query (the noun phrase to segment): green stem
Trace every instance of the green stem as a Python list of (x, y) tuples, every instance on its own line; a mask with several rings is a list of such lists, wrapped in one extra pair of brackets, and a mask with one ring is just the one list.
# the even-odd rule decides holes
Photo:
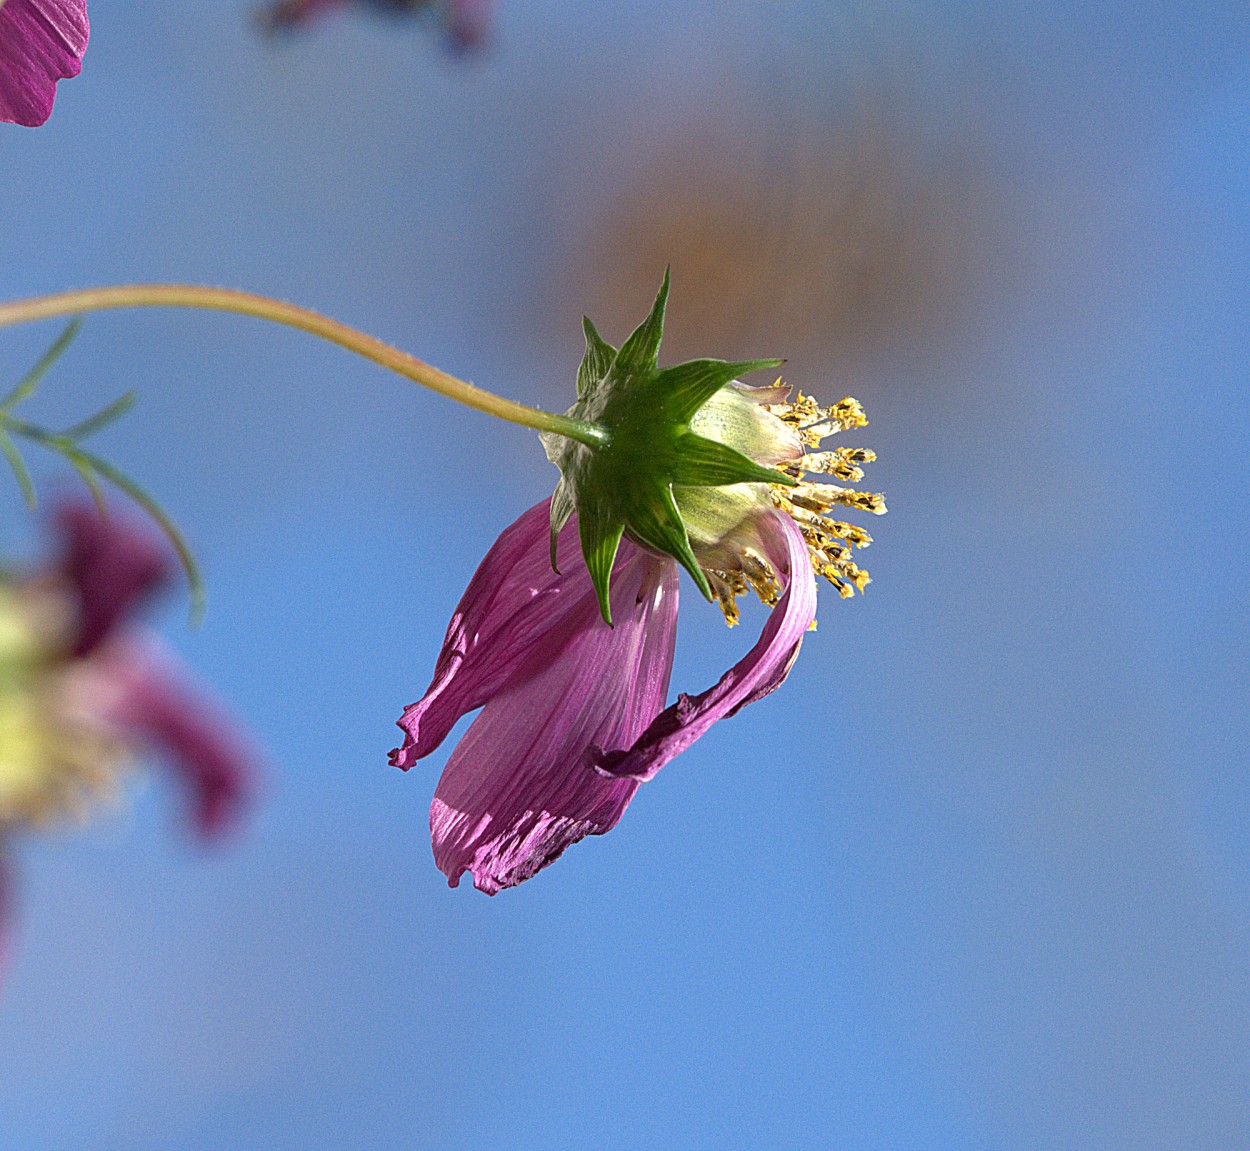
[(236, 313), (260, 318), (301, 330), (343, 347), (443, 396), (487, 414), (528, 428), (555, 433), (593, 447), (603, 446), (609, 437), (605, 429), (595, 424), (536, 409), (499, 396), (461, 380), (375, 338), (308, 309), (263, 296), (236, 290), (178, 284), (139, 284), (78, 290), (0, 303), (0, 328), (48, 318), (98, 311), (146, 307), (190, 308)]

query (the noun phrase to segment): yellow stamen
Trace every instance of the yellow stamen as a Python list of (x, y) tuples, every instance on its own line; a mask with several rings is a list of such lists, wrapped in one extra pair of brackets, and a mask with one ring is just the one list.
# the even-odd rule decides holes
[(845, 540), (854, 547), (867, 548), (872, 542), (872, 536), (859, 526), (840, 521), (827, 521), (826, 529), (832, 536)]
[[(858, 483), (864, 476), (863, 466), (876, 460), (872, 449), (843, 447), (824, 451), (806, 451), (800, 459), (778, 465), (777, 470), (800, 482), (796, 486), (772, 485), (769, 490), (773, 504), (797, 522), (807, 544), (812, 570), (836, 589), (842, 598), (851, 598), (857, 590), (862, 593), (871, 580), (868, 572), (853, 561), (853, 548), (866, 548), (873, 540), (869, 533), (857, 525), (827, 518), (828, 513), (837, 506), (880, 515), (887, 511), (883, 495), (830, 484), (815, 477), (828, 475), (848, 483)], [(838, 432), (864, 426), (869, 422), (859, 402), (849, 397), (830, 407), (823, 407), (800, 391), (791, 402), (761, 405), (795, 434), (806, 449), (818, 448), (823, 439)], [(780, 581), (771, 566), (747, 547), (738, 558), (739, 570), (706, 569), (713, 594), (731, 628), (741, 619), (736, 600), (750, 589), (768, 606), (776, 605), (781, 595)]]
[(737, 596), (745, 593), (747, 589), (745, 581), (740, 573), (731, 573), (716, 571), (706, 571), (710, 586), (729, 627), (735, 627), (740, 622), (740, 613), (736, 603)]
[(838, 448), (834, 450), (806, 454), (801, 461), (802, 471), (830, 474), (846, 482), (858, 483), (864, 478), (863, 468), (858, 465), (875, 461), (876, 457), (875, 453), (869, 449)]
[[(770, 490), (776, 506), (791, 516), (799, 525), (807, 542), (812, 568), (846, 599), (863, 590), (870, 581), (869, 573), (851, 559), (851, 549), (868, 547), (872, 540), (868, 532), (856, 525), (824, 518), (834, 507), (843, 506), (872, 514), (884, 514), (886, 508), (883, 495), (807, 480), (808, 474), (831, 475), (846, 482), (857, 483), (864, 477), (862, 466), (877, 459), (872, 449), (843, 447), (827, 451), (807, 451), (801, 459), (780, 469), (801, 482), (796, 487), (775, 486)], [(768, 410), (795, 431), (806, 448), (816, 448), (824, 438), (837, 432), (865, 426), (868, 422), (860, 403), (849, 397), (826, 409), (800, 392), (792, 403), (768, 405)]]
[(885, 503), (884, 496), (878, 493), (864, 492), (853, 489), (836, 488), (831, 486), (829, 490), (835, 503), (877, 515), (885, 514), (887, 510)]

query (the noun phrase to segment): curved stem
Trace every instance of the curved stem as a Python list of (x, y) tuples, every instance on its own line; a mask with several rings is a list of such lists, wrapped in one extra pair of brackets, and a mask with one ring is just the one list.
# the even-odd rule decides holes
[(191, 308), (236, 313), (260, 318), (301, 330), (345, 348), (439, 394), (487, 414), (526, 427), (555, 433), (593, 447), (605, 445), (609, 434), (598, 425), (533, 408), (499, 396), (461, 380), (375, 338), (311, 310), (271, 298), (236, 290), (179, 284), (137, 284), (69, 291), (0, 304), (0, 328), (42, 319), (98, 311), (147, 307)]

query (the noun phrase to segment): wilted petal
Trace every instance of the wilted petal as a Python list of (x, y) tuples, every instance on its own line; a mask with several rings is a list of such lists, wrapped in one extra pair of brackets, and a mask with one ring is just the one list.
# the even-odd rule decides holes
[(85, 0), (8, 0), (0, 6), (0, 120), (32, 127), (42, 125), (51, 114), (57, 81), (78, 75), (90, 34)]
[[(763, 632), (751, 651), (707, 691), (694, 697), (682, 694), (676, 703), (659, 714), (633, 746), (615, 744), (628, 750), (609, 750), (592, 758), (593, 767), (606, 777), (648, 781), (669, 761), (702, 736), (712, 724), (775, 690), (785, 679), (798, 653), (804, 635), (816, 614), (816, 589), (805, 542), (798, 526), (785, 514), (771, 513), (760, 524), (760, 541), (785, 586), (785, 593), (770, 614)], [(614, 744), (600, 740), (598, 747), (611, 749)]]
[(154, 648), (118, 640), (101, 649), (92, 657), (90, 671), (95, 699), (89, 703), (104, 720), (117, 726), (167, 758), (190, 793), (192, 824), (201, 835), (209, 838), (226, 830), (235, 821), (254, 787), (254, 757), (234, 724), (178, 671), (170, 658)]
[(141, 597), (161, 583), (171, 568), (164, 548), (150, 534), (113, 515), (103, 516), (91, 503), (66, 503), (57, 510), (56, 525), (64, 540), (64, 552), (59, 564), (60, 575), (75, 589), (79, 602), (79, 619), (74, 655), (81, 657), (95, 649), (129, 613)]
[(405, 770), (437, 747), (460, 717), (483, 705), (504, 686), (537, 644), (544, 643), (566, 614), (578, 606), (589, 582), (575, 532), (566, 530), (560, 536), (557, 559), (561, 571), (572, 575), (571, 579), (552, 571), (549, 555), (549, 500), (533, 507), (503, 531), (480, 564), (455, 610), (439, 655), (431, 684), (422, 699), (406, 708), (398, 725), (406, 732), (403, 746), (391, 752), (391, 762)]
[[(477, 888), (490, 894), (529, 878), (577, 840), (612, 828), (638, 788), (632, 779), (608, 779), (587, 769), (583, 760), (589, 747), (631, 745), (664, 704), (672, 662), (678, 598), (675, 564), (650, 555), (624, 541), (612, 582), (613, 629), (603, 623), (585, 564), (569, 562), (558, 588), (567, 604), (514, 668), (503, 690), (489, 700), (447, 762), (430, 811), (435, 861), (454, 887), (465, 870), (472, 872)], [(572, 522), (562, 534), (575, 542), (576, 526)]]

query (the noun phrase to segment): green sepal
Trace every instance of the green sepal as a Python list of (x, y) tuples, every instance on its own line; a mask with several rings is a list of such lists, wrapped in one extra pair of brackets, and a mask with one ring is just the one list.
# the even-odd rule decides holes
[(617, 354), (617, 349), (601, 338), (594, 325), (588, 317), (583, 317), (583, 327), (586, 345), (586, 350), (577, 374), (577, 393), (580, 398), (584, 398), (599, 385), (607, 374)]
[(612, 626), (610, 598), (610, 585), (611, 573), (625, 526), (623, 522), (612, 522), (603, 514), (598, 514), (588, 509), (582, 509), (578, 519), (579, 536), (583, 554), (597, 597), (602, 617), (607, 625)]
[(655, 379), (655, 392), (666, 416), (676, 422), (686, 422), (720, 389), (749, 372), (777, 368), (784, 360), (773, 359), (732, 362), (715, 359), (698, 359), (661, 370)]
[[(551, 565), (556, 568), (558, 535), (576, 511), (581, 548), (604, 621), (611, 623), (610, 587), (612, 571), (623, 533), (643, 547), (676, 560), (687, 571), (705, 598), (713, 598), (707, 577), (695, 554), (688, 529), (675, 498), (674, 485), (682, 492), (740, 484), (792, 484), (792, 478), (756, 460), (777, 458), (776, 447), (755, 420), (735, 417), (734, 401), (753, 408), (753, 401), (730, 388), (714, 411), (704, 409), (714, 396), (746, 373), (779, 367), (783, 360), (769, 359), (732, 362), (715, 359), (697, 360), (660, 370), (658, 359), (670, 282), (667, 268), (648, 316), (616, 351), (584, 318), (585, 351), (577, 375), (578, 399), (567, 415), (605, 429), (606, 442), (591, 445), (547, 432), (542, 437), (549, 458), (563, 474), (550, 503)], [(771, 506), (766, 492), (752, 492), (742, 513)]]
[(557, 563), (557, 548), (559, 535), (575, 510), (575, 501), (568, 484), (562, 476), (553, 494), (550, 505), (550, 559), (552, 570), (559, 574)]
[(631, 376), (653, 373), (658, 367), (658, 353), (663, 334), (665, 313), (670, 283), (670, 272), (666, 266), (662, 283), (649, 314), (627, 339), (621, 347), (612, 365), (612, 376), (618, 380), (624, 380)]
[(665, 486), (653, 500), (639, 499), (630, 506), (628, 517), (628, 527), (631, 535), (644, 545), (676, 559), (689, 573), (705, 598), (710, 601), (713, 597), (709, 583), (692, 550), (686, 528), (670, 487)]
[(677, 441), (677, 458), (672, 483), (685, 486), (720, 486), (745, 482), (778, 483), (793, 487), (798, 481), (777, 470), (758, 463), (743, 453), (725, 444), (688, 432)]

